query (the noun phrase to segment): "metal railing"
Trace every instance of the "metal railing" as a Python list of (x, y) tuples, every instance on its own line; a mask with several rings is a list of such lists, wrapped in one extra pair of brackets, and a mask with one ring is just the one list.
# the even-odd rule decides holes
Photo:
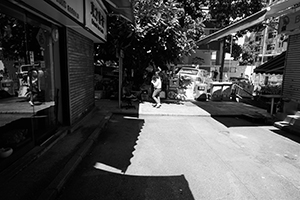
[(241, 92), (242, 91), (243, 91), (252, 97), (254, 95), (252, 93), (246, 90), (242, 87), (239, 85), (234, 83), (232, 86), (232, 90), (234, 94), (238, 96), (238, 97), (242, 99)]

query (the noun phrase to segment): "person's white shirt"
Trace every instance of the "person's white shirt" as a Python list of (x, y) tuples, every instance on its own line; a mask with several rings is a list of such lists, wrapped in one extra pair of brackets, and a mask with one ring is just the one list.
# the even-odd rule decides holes
[(161, 79), (162, 78), (158, 77), (155, 82), (154, 80), (151, 81), (155, 89), (161, 89), (162, 88), (162, 84)]

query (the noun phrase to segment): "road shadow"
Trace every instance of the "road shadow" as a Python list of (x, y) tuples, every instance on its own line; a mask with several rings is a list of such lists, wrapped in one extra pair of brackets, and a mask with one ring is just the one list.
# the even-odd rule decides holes
[(211, 117), (220, 123), (221, 123), (227, 127), (245, 127), (262, 126), (267, 125), (267, 123), (264, 118), (257, 118), (257, 119), (241, 115), (239, 116), (213, 116)]
[(295, 142), (300, 143), (300, 136), (295, 133), (282, 130), (278, 129), (272, 129), (274, 130), (270, 130), (273, 132), (284, 137), (294, 141)]
[(95, 170), (91, 170), (82, 177), (70, 183), (69, 187), (65, 189), (58, 199), (70, 199), (75, 200), (90, 199), (113, 200), (184, 200), (194, 200), (193, 196), (190, 190), (189, 185), (184, 175), (166, 176), (140, 176), (126, 175), (108, 172), (107, 171), (94, 169)]
[(106, 126), (102, 131), (98, 139), (98, 142), (95, 148), (94, 152), (99, 154), (96, 158), (95, 162), (99, 162), (119, 169), (123, 172), (125, 172), (127, 168), (130, 164), (130, 160), (133, 155), (134, 147), (135, 146), (142, 128), (144, 124), (144, 119), (139, 119), (135, 117), (126, 115), (126, 116), (114, 114), (111, 118)]
[(91, 152), (82, 161), (59, 195), (58, 199), (71, 199), (75, 200), (88, 199), (117, 200), (144, 200), (148, 199), (171, 200), (194, 200), (193, 196), (190, 190), (189, 185), (184, 175), (156, 176), (133, 175), (125, 174), (131, 159), (141, 131), (144, 125), (144, 120), (131, 116), (114, 114), (100, 134), (97, 143)]
[(227, 127), (232, 127), (253, 126), (257, 126), (270, 125), (270, 120), (266, 116), (261, 109), (249, 104), (230, 101), (191, 101), (194, 105), (204, 110), (209, 113), (211, 117), (218, 121)]

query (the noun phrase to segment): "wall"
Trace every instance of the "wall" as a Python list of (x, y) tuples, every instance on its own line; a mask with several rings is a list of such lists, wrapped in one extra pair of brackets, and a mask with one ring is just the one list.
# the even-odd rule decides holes
[(300, 73), (300, 69), (299, 64), (300, 66), (300, 60), (299, 56), (300, 52), (300, 34), (294, 34), (296, 35), (291, 35), (289, 36), (289, 40), (288, 49), (286, 55), (284, 76), (283, 85), (283, 97), (286, 98), (290, 99), (299, 103), (300, 103), (300, 86), (299, 81)]
[(67, 28), (67, 52), (68, 60), (69, 82), (69, 90), (70, 112), (70, 118), (71, 124), (73, 124), (83, 117), (94, 105), (94, 89), (93, 85), (94, 77), (94, 67), (93, 48), (94, 44), (93, 41), (83, 36), (71, 29)]

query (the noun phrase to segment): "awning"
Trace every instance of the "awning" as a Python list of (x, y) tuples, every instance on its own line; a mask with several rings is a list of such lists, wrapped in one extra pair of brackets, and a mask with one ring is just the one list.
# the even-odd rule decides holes
[(106, 4), (107, 6), (108, 4), (108, 9), (113, 12), (110, 14), (118, 14), (120, 15), (127, 20), (133, 23), (134, 23), (134, 19), (132, 3), (131, 4), (130, 0), (104, 0)]
[(298, 3), (300, 3), (300, 0), (284, 0), (276, 3), (254, 14), (243, 19), (224, 28), (218, 31), (213, 33), (202, 39), (197, 42), (197, 45), (203, 45), (222, 38), (233, 33), (246, 29), (263, 22), (264, 21), (272, 17), (278, 17), (286, 14), (290, 12), (291, 12), (291, 7)]
[(266, 73), (275, 74), (283, 74), (284, 69), (285, 59), (286, 52), (284, 52), (270, 60), (254, 69), (254, 72), (257, 73)]

